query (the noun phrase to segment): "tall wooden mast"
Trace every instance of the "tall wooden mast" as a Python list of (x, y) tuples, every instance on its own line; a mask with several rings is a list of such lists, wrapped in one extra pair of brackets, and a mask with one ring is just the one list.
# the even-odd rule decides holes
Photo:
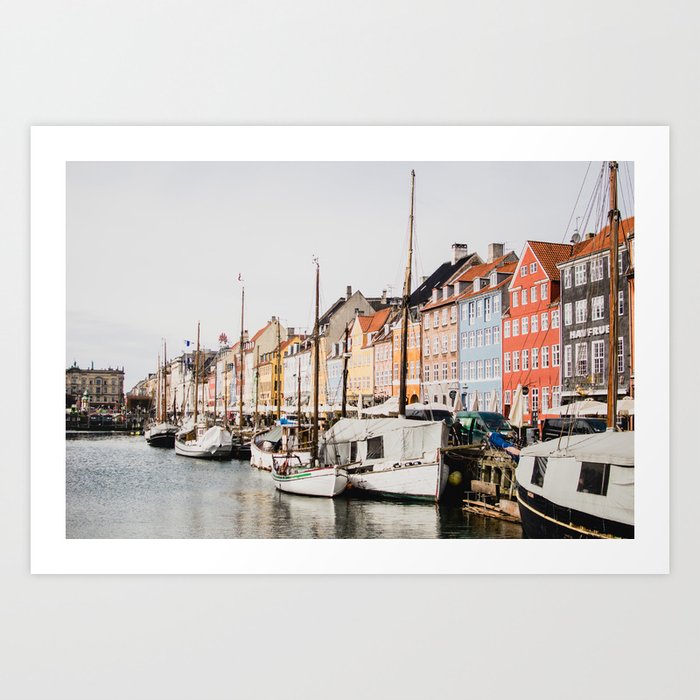
[(311, 459), (311, 467), (316, 466), (318, 461), (318, 419), (319, 397), (319, 294), (320, 287), (319, 282), (320, 276), (318, 259), (314, 258), (316, 269), (315, 298), (315, 319), (313, 335), (314, 343), (313, 372), (313, 411), (312, 434)]
[(400, 363), (400, 373), (399, 400), (398, 415), (405, 417), (406, 411), (406, 397), (407, 371), (408, 367), (407, 358), (407, 347), (409, 312), (409, 301), (411, 290), (411, 276), (413, 245), (414, 213), (415, 170), (411, 170), (411, 192), (409, 240), (407, 261), (404, 284), (401, 314), (402, 323), (401, 332)]
[(239, 387), (238, 391), (239, 395), (239, 428), (242, 432), (244, 423), (243, 412), (243, 388), (244, 356), (244, 351), (243, 347), (244, 343), (244, 300), (245, 290), (242, 285), (241, 294), (241, 326), (239, 348), (239, 379), (238, 383)]
[(224, 412), (224, 425), (228, 427), (228, 392), (227, 394), (228, 386), (228, 348), (224, 355), (224, 391), (223, 404)]
[(161, 389), (162, 375), (162, 371), (160, 358), (160, 354), (159, 352), (157, 362), (156, 387), (156, 402), (155, 423), (162, 421), (160, 416), (162, 408), (162, 393)]
[(199, 368), (200, 342), (200, 324), (198, 321), (197, 338), (197, 343), (195, 359), (195, 380), (194, 403), (194, 424), (196, 429), (198, 413), (198, 390)]
[(608, 359), (609, 357), (608, 374), (607, 415), (607, 428), (614, 430), (616, 426), (618, 379), (617, 363), (618, 347), (617, 333), (618, 323), (618, 236), (620, 220), (620, 213), (617, 203), (617, 185), (618, 165), (617, 161), (611, 161), (609, 166), (610, 174), (610, 203), (609, 220), (610, 246), (609, 251), (610, 267), (609, 271), (610, 283), (609, 319), (610, 321)]
[(256, 350), (255, 373), (255, 400), (254, 417), (253, 424), (255, 429), (257, 429), (258, 421), (258, 412), (259, 390), (259, 346)]
[(341, 417), (346, 417), (347, 413), (346, 403), (347, 405), (347, 379), (348, 375), (349, 337), (349, 324), (346, 324), (345, 331), (343, 357), (342, 384), (341, 413)]
[(163, 342), (163, 386), (162, 407), (163, 405), (162, 418), (163, 422), (167, 422), (167, 345), (165, 339)]
[[(279, 318), (277, 318), (277, 346), (276, 369), (276, 406), (277, 420), (281, 420), (281, 395), (282, 391), (281, 384), (281, 335)], [(275, 385), (275, 381), (273, 378), (273, 386)]]

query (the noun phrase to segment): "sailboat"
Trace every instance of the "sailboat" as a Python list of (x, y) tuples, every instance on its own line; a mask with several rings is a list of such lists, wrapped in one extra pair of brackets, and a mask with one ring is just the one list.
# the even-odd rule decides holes
[(616, 361), (618, 277), (618, 239), (620, 212), (617, 206), (617, 161), (610, 162), (610, 207), (608, 216), (610, 236), (610, 321), (608, 354), (607, 431), (602, 433), (565, 436), (527, 447), (522, 450), (516, 471), (517, 495), (524, 535), (529, 538), (634, 538), (634, 432), (617, 432), (616, 427), (618, 374)]
[(174, 448), (175, 436), (178, 430), (176, 424), (168, 422), (167, 409), (167, 348), (164, 341), (163, 367), (159, 367), (159, 380), (160, 394), (158, 398), (156, 413), (157, 414), (156, 421), (148, 427), (144, 434), (148, 444), (153, 447), (170, 448)]
[[(238, 409), (238, 425), (237, 429), (232, 429), (232, 456), (237, 459), (246, 459), (250, 457), (251, 448), (250, 441), (252, 435), (250, 431), (245, 429), (244, 416), (243, 382), (244, 378), (244, 320), (245, 298), (245, 287), (241, 286), (241, 326), (239, 344), (239, 371), (237, 384), (238, 388), (239, 404)], [(243, 280), (239, 274), (239, 281)]]
[[(203, 459), (227, 459), (231, 457), (232, 446), (231, 433), (225, 426), (217, 425), (208, 426), (204, 416), (198, 422), (198, 390), (200, 355), (200, 327), (198, 322), (197, 345), (194, 373), (195, 383), (193, 416), (188, 419), (177, 434), (175, 440), (175, 450), (178, 455)], [(202, 382), (202, 405), (204, 408), (204, 382)]]
[(316, 259), (316, 287), (315, 320), (313, 336), (314, 353), (313, 366), (314, 375), (313, 392), (313, 418), (311, 428), (311, 447), (309, 461), (305, 464), (302, 458), (290, 451), (283, 455), (274, 456), (272, 460), (272, 478), (276, 488), (284, 492), (310, 496), (335, 497), (344, 491), (348, 482), (348, 472), (338, 464), (322, 464), (319, 459), (319, 433), (318, 429), (319, 407), (319, 390), (320, 362), (319, 347), (320, 339), (319, 316), (319, 265)]
[(398, 417), (382, 419), (342, 418), (324, 435), (323, 453), (326, 462), (346, 465), (349, 481), (354, 493), (364, 493), (393, 498), (439, 501), (447, 484), (449, 469), (444, 460), (444, 451), (448, 443), (448, 426), (442, 421), (417, 421), (406, 418), (406, 389), (408, 369), (407, 349), (413, 246), (415, 171), (411, 171), (410, 232), (401, 311), (401, 330), (400, 381), (398, 409)]

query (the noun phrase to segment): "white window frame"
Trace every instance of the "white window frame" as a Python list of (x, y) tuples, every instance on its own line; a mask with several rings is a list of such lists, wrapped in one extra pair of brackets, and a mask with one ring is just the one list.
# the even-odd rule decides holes
[(604, 317), (604, 296), (601, 295), (591, 298), (591, 320), (594, 321), (602, 320)]
[(515, 308), (519, 306), (519, 302), (518, 291), (514, 291), (512, 297), (512, 306)]
[(559, 328), (559, 309), (553, 309), (551, 313), (551, 328), (554, 329)]
[(493, 327), (493, 344), (495, 345), (499, 345), (501, 341), (501, 339), (500, 335), (501, 329), (499, 325)]
[(624, 290), (618, 290), (618, 305), (617, 303), (618, 310), (618, 316), (624, 316), (625, 305)]
[(564, 269), (564, 288), (567, 289), (571, 288), (572, 284), (572, 267), (568, 267)]
[(500, 363), (500, 358), (497, 357), (493, 359), (493, 374), (494, 378), (500, 378), (501, 374)]
[(618, 337), (617, 351), (618, 373), (620, 375), (624, 374), (625, 370), (624, 340), (622, 336)]
[(538, 333), (538, 324), (539, 318), (537, 314), (535, 314), (531, 316), (530, 321), (530, 332), (533, 333)]
[(530, 290), (530, 303), (536, 303), (538, 300), (537, 290), (537, 286), (533, 286)]
[(568, 326), (572, 325), (573, 319), (573, 312), (572, 303), (569, 302), (564, 305), (564, 326)]
[(537, 271), (537, 264), (536, 262), (532, 262), (531, 261), (529, 270), (530, 274), (535, 274)]
[(575, 371), (577, 377), (584, 377), (588, 375), (588, 343), (586, 342), (575, 344)]
[(503, 335), (504, 339), (510, 337), (511, 321), (507, 320), (503, 322)]
[(575, 302), (575, 320), (576, 324), (585, 323), (587, 319), (587, 299), (582, 299)]
[(511, 356), (510, 352), (506, 352), (503, 357), (504, 359), (504, 373), (510, 373), (511, 371)]
[(523, 348), (521, 356), (522, 364), (522, 370), (525, 371), (529, 370), (530, 366), (529, 367), (530, 357), (529, 351), (527, 348)]
[(552, 363), (552, 367), (560, 367), (560, 346), (557, 342), (551, 346)]
[(568, 378), (573, 376), (573, 353), (571, 344), (564, 347), (564, 376)]
[(605, 340), (594, 340), (591, 344), (592, 365), (593, 375), (604, 375), (605, 369)]
[(522, 265), (520, 269), (520, 275), (521, 277), (525, 277), (527, 274), (527, 265)]
[(527, 335), (529, 332), (529, 317), (527, 316), (523, 316), (521, 320), (521, 330), (520, 328), (521, 335)]
[(519, 351), (513, 351), (512, 356), (512, 362), (513, 372), (519, 372), (520, 370), (520, 355)]
[(512, 336), (515, 337), (519, 336), (520, 332), (519, 325), (519, 318), (518, 320), (517, 318), (512, 320)]
[(521, 305), (525, 306), (528, 302), (528, 294), (527, 289), (522, 289), (521, 292), (521, 297), (520, 302), (521, 300)]
[(542, 301), (546, 301), (548, 293), (548, 284), (549, 283), (545, 282), (541, 284), (540, 289), (540, 300)]
[(531, 350), (531, 365), (532, 369), (539, 369), (539, 348), (533, 347)]
[(546, 345), (542, 347), (541, 360), (541, 364), (542, 368), (549, 368), (549, 346)]
[(492, 345), (491, 340), (491, 327), (488, 327), (484, 329), (484, 347)]

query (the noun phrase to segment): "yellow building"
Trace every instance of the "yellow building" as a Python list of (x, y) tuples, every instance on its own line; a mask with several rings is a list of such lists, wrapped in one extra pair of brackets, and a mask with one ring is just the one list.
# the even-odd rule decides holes
[[(350, 357), (348, 363), (348, 400), (354, 403), (361, 393), (362, 397), (374, 396), (374, 347), (372, 343), (373, 337), (385, 324), (392, 309), (386, 308), (372, 315), (356, 315), (350, 330)], [(370, 405), (367, 400), (363, 399), (363, 404)]]

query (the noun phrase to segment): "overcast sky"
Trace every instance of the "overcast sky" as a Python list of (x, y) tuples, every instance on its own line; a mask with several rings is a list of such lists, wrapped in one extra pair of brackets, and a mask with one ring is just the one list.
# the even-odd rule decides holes
[[(125, 367), (127, 389), (154, 369), (162, 338), (167, 340), (169, 357), (181, 353), (184, 339), (195, 340), (198, 319), (202, 324), (202, 344), (213, 349), (222, 331), (234, 342), (240, 333), (240, 272), (246, 287), (246, 328), (253, 333), (275, 314), (288, 326), (310, 327), (313, 319), (313, 256), (320, 258), (322, 310), (344, 293), (347, 284), (369, 296), (380, 295), (383, 289), (400, 295), (406, 256), (411, 168), (416, 170), (415, 220), (416, 252), (414, 274), (427, 275), (451, 256), (451, 244), (459, 241), (486, 258), (489, 242), (500, 242), (519, 254), (527, 238), (559, 242), (569, 241), (579, 216), (582, 232), (595, 229), (606, 208), (598, 197), (586, 215), (602, 163), (140, 163), (82, 162), (67, 165), (67, 364)], [(632, 213), (633, 165), (620, 164), (622, 216)]]

